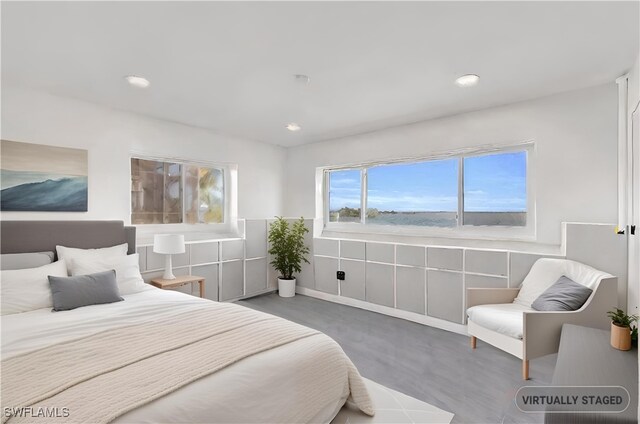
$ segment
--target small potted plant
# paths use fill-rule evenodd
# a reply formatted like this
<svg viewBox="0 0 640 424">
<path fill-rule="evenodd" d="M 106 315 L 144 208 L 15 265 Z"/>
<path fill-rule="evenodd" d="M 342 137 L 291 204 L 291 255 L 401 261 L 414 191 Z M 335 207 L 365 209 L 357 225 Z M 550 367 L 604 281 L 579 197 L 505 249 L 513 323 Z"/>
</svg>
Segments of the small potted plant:
<svg viewBox="0 0 640 424">
<path fill-rule="evenodd" d="M 607 313 L 608 317 L 612 320 L 611 325 L 611 345 L 616 349 L 625 351 L 631 349 L 632 333 L 637 334 L 637 327 L 632 324 L 638 321 L 638 315 L 627 315 L 623 310 L 616 308 Z"/>
<path fill-rule="evenodd" d="M 304 218 L 301 217 L 290 226 L 288 221 L 281 217 L 276 217 L 276 220 L 270 224 L 268 239 L 270 244 L 269 254 L 274 258 L 270 263 L 279 274 L 278 279 L 278 289 L 280 297 L 294 297 L 296 281 L 294 274 L 301 272 L 301 266 L 303 261 L 309 263 L 305 255 L 309 254 L 309 249 L 304 243 L 304 235 L 310 231 L 304 226 Z"/>
</svg>

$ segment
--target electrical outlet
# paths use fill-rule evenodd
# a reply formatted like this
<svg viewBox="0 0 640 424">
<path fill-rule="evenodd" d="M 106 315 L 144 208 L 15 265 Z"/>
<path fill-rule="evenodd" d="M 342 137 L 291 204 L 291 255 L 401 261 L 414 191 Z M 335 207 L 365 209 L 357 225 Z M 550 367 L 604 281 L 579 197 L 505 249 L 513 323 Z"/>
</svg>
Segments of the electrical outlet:
<svg viewBox="0 0 640 424">
<path fill-rule="evenodd" d="M 346 276 L 344 271 L 337 271 L 337 279 L 340 280 L 345 280 L 345 276 Z"/>
</svg>

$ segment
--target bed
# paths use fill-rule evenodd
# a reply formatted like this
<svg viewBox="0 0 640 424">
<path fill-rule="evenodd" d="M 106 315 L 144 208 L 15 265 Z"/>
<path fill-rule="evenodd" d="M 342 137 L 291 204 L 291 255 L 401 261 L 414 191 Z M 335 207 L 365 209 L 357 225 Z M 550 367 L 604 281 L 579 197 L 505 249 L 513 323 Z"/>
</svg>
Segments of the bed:
<svg viewBox="0 0 640 424">
<path fill-rule="evenodd" d="M 30 422 L 34 411 L 48 411 L 47 422 L 280 422 L 330 422 L 347 401 L 371 416 L 373 408 L 364 383 L 356 369 L 337 343 L 324 334 L 276 317 L 233 304 L 215 302 L 149 286 L 139 292 L 122 296 L 124 301 L 53 313 L 47 308 L 2 316 L 2 394 L 3 422 Z M 116 221 L 50 222 L 33 223 L 4 221 L 2 225 L 2 253 L 49 251 L 58 243 L 85 248 L 106 247 L 128 240 L 130 252 L 134 252 L 135 229 Z M 32 408 L 25 417 L 24 411 L 16 408 Z"/>
</svg>

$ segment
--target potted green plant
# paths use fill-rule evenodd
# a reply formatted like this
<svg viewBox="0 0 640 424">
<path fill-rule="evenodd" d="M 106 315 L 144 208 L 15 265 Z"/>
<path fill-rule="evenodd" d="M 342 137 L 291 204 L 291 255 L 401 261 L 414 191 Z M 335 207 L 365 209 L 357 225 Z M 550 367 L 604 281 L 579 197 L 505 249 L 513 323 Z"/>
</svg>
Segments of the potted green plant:
<svg viewBox="0 0 640 424">
<path fill-rule="evenodd" d="M 607 313 L 608 317 L 612 320 L 611 325 L 611 345 L 616 349 L 625 351 L 631 349 L 632 333 L 637 334 L 637 327 L 632 324 L 638 321 L 638 315 L 627 315 L 623 310 L 616 308 Z"/>
<path fill-rule="evenodd" d="M 276 217 L 276 220 L 270 224 L 268 238 L 270 245 L 269 253 L 273 258 L 270 263 L 279 274 L 278 279 L 278 289 L 280 297 L 294 297 L 296 281 L 294 274 L 301 272 L 302 262 L 310 263 L 306 257 L 309 253 L 309 249 L 304 243 L 305 234 L 309 232 L 304 223 L 304 218 L 297 219 L 291 226 L 288 221 L 281 217 Z"/>
</svg>

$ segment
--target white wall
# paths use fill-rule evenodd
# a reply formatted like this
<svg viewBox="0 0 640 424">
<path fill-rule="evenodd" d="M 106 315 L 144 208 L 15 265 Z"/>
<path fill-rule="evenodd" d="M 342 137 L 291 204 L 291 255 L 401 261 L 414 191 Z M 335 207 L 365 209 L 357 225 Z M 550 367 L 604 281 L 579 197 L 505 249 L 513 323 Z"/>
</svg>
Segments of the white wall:
<svg viewBox="0 0 640 424">
<path fill-rule="evenodd" d="M 616 223 L 617 213 L 617 90 L 615 83 L 500 107 L 402 126 L 366 134 L 291 148 L 287 151 L 287 200 L 285 204 L 286 216 L 315 216 L 315 167 L 346 164 L 391 158 L 426 155 L 432 153 L 488 144 L 507 144 L 530 140 L 536 141 L 536 170 L 537 244 L 558 245 L 561 241 L 561 221 L 600 223 Z"/>
<path fill-rule="evenodd" d="M 638 56 L 633 67 L 630 71 L 628 75 L 628 91 L 629 93 L 628 98 L 629 112 L 632 113 L 640 101 L 640 56 Z"/>
<path fill-rule="evenodd" d="M 115 219 L 130 222 L 130 155 L 133 150 L 153 155 L 238 164 L 239 183 L 238 216 L 244 218 L 264 218 L 282 214 L 285 181 L 283 162 L 286 156 L 284 148 L 215 133 L 211 131 L 110 109 L 90 103 L 49 95 L 44 93 L 2 86 L 2 104 L 1 135 L 3 139 L 68 147 L 88 149 L 89 163 L 89 211 L 85 213 L 43 213 L 6 212 L 2 214 L 2 219 Z"/>
<path fill-rule="evenodd" d="M 532 139 L 536 141 L 537 244 L 558 245 L 561 240 L 561 221 L 612 223 L 616 221 L 617 208 L 616 173 L 617 91 L 614 83 L 606 85 L 515 104 L 383 130 L 373 133 L 285 149 L 257 142 L 221 135 L 210 131 L 109 109 L 93 104 L 12 87 L 2 87 L 2 139 L 89 149 L 89 213 L 3 213 L 3 219 L 119 219 L 129 222 L 129 156 L 132 151 L 140 151 L 155 155 L 235 163 L 239 164 L 239 216 L 245 218 L 263 218 L 277 215 L 314 217 L 315 211 L 315 167 L 419 155 L 478 145 L 498 143 L 507 144 Z"/>
<path fill-rule="evenodd" d="M 640 136 L 633 134 L 632 128 L 633 124 L 633 112 L 639 107 L 640 99 L 640 55 L 636 60 L 635 64 L 628 75 L 628 101 L 627 114 L 628 135 L 633 141 L 633 157 L 632 157 L 634 173 L 632 180 L 627 183 L 631 185 L 632 195 L 630 201 L 633 206 L 633 210 L 632 215 L 629 219 L 631 223 L 636 225 L 636 236 L 629 236 L 629 255 L 628 286 L 629 290 L 628 305 L 629 314 L 639 314 L 640 296 L 640 171 Z M 640 114 L 639 110 L 636 114 Z M 634 131 L 638 131 L 637 127 Z"/>
</svg>

